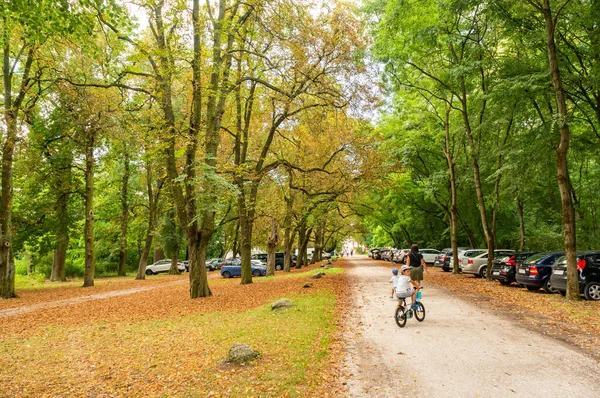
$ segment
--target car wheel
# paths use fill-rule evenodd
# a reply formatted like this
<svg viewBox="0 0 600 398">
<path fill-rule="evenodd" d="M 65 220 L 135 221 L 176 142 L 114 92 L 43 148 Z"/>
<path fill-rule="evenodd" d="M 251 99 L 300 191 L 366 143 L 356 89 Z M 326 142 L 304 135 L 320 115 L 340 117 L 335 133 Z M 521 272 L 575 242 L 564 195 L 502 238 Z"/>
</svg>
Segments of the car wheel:
<svg viewBox="0 0 600 398">
<path fill-rule="evenodd" d="M 562 291 L 560 290 L 558 291 L 560 295 L 564 297 L 565 295 L 566 297 L 566 291 Z"/>
<path fill-rule="evenodd" d="M 479 273 L 479 277 L 484 278 L 486 277 L 487 267 L 488 266 L 483 266 L 485 267 L 482 267 Z"/>
<path fill-rule="evenodd" d="M 539 290 L 539 288 L 534 286 L 530 286 L 528 285 L 526 286 L 527 290 L 531 291 L 535 291 Z"/>
<path fill-rule="evenodd" d="M 227 271 L 224 271 L 222 275 L 225 278 L 231 278 L 231 273 Z"/>
<path fill-rule="evenodd" d="M 281 265 L 276 265 L 275 269 L 276 267 L 276 270 L 280 271 L 278 270 L 283 270 L 283 266 Z"/>
<path fill-rule="evenodd" d="M 584 295 L 587 300 L 596 300 L 594 301 L 600 300 L 600 282 L 590 282 L 585 286 L 584 291 Z"/>
<path fill-rule="evenodd" d="M 557 293 L 557 290 L 553 288 L 551 282 L 551 278 L 548 278 L 544 284 L 543 287 L 544 292 L 545 292 L 548 294 L 553 294 Z"/>
<path fill-rule="evenodd" d="M 153 275 L 153 271 L 149 269 L 148 268 L 145 272 L 146 275 Z"/>
<path fill-rule="evenodd" d="M 510 285 L 511 282 L 503 280 L 499 280 L 499 282 L 500 284 L 505 286 Z"/>
<path fill-rule="evenodd" d="M 253 272 L 252 270 L 252 275 L 253 277 L 257 277 L 261 276 L 261 272 L 258 270 L 254 270 Z"/>
</svg>

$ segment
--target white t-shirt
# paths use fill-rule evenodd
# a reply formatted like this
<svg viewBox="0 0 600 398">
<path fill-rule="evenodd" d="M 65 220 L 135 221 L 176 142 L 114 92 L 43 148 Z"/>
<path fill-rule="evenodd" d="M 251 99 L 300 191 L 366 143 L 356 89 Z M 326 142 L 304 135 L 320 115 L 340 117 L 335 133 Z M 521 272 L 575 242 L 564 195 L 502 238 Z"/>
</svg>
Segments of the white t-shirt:
<svg viewBox="0 0 600 398">
<path fill-rule="evenodd" d="M 411 292 L 412 294 L 412 286 L 410 283 L 410 277 L 405 275 L 400 275 L 398 278 L 396 285 L 396 290 L 395 288 L 396 293 L 400 293 Z"/>
<path fill-rule="evenodd" d="M 394 290 L 397 284 L 397 281 L 399 277 L 399 275 L 395 275 L 393 277 L 392 275 L 390 282 L 392 283 L 392 287 Z"/>
</svg>

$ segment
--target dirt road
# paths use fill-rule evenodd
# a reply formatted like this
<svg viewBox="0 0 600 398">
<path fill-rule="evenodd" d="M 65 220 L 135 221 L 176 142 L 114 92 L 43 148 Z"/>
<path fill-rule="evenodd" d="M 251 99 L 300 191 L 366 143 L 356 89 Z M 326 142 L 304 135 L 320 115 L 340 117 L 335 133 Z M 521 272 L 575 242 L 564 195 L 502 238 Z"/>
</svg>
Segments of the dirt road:
<svg viewBox="0 0 600 398">
<path fill-rule="evenodd" d="M 413 317 L 402 330 L 395 323 L 393 317 L 396 301 L 389 298 L 391 289 L 389 269 L 380 267 L 365 257 L 355 257 L 350 260 L 357 266 L 347 270 L 351 278 L 355 312 L 348 314 L 349 327 L 345 335 L 347 346 L 346 368 L 348 373 L 345 377 L 350 397 L 580 397 L 600 397 L 600 364 L 580 351 L 559 341 L 527 329 L 509 318 L 470 304 L 424 282 L 423 301 L 427 311 L 425 322 L 419 323 Z"/>
</svg>

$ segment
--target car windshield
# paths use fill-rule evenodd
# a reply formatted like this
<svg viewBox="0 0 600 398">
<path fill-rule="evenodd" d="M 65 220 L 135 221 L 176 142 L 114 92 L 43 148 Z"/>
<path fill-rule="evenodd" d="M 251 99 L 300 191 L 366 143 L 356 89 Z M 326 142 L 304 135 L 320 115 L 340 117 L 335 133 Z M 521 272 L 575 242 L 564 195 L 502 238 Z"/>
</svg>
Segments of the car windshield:
<svg viewBox="0 0 600 398">
<path fill-rule="evenodd" d="M 537 253 L 527 258 L 522 262 L 525 263 L 534 263 L 536 262 L 547 255 L 547 253 Z"/>
<path fill-rule="evenodd" d="M 486 253 L 486 251 L 484 250 L 474 250 L 472 251 L 468 251 L 464 252 L 464 257 L 475 257 L 484 253 Z"/>
</svg>

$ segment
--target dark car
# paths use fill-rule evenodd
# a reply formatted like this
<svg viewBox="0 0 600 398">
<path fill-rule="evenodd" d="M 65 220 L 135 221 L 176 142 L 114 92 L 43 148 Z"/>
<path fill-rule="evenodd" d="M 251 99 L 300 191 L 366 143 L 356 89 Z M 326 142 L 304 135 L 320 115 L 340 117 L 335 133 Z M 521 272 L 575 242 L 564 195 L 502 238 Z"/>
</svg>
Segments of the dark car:
<svg viewBox="0 0 600 398">
<path fill-rule="evenodd" d="M 600 252 L 594 251 L 592 252 L 577 252 L 576 257 L 577 261 L 578 277 L 580 293 L 584 295 L 587 300 L 600 300 Z M 562 295 L 566 295 L 567 276 L 566 267 L 566 256 L 562 256 L 556 262 L 552 269 L 551 283 L 553 288 L 559 291 Z"/>
<path fill-rule="evenodd" d="M 517 269 L 525 259 L 537 253 L 538 252 L 522 252 L 507 256 L 494 258 L 492 272 L 491 276 L 492 280 L 497 280 L 504 285 L 509 285 L 514 282 L 516 282 L 516 277 Z"/>
<path fill-rule="evenodd" d="M 381 250 L 377 248 L 373 248 L 375 249 L 371 249 L 370 253 L 371 255 L 370 257 L 375 260 L 381 260 Z"/>
<path fill-rule="evenodd" d="M 275 255 L 275 269 L 278 270 L 283 270 L 284 268 L 284 252 L 276 252 Z M 252 259 L 262 260 L 260 261 L 268 262 L 268 254 L 266 253 L 259 253 L 251 256 Z M 295 266 L 296 264 L 296 256 L 291 256 L 291 266 Z"/>
<path fill-rule="evenodd" d="M 560 257 L 564 255 L 564 252 L 555 252 L 551 253 L 538 253 L 533 255 L 522 262 L 517 271 L 516 282 L 521 285 L 525 286 L 528 290 L 533 291 L 543 288 L 546 293 L 552 294 L 557 292 L 553 287 L 551 282 L 552 266 Z"/>
</svg>

